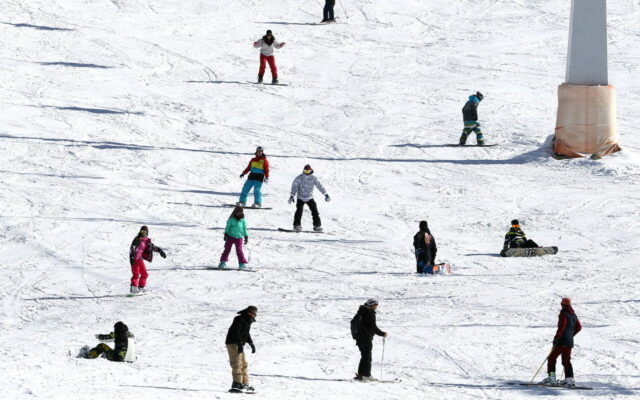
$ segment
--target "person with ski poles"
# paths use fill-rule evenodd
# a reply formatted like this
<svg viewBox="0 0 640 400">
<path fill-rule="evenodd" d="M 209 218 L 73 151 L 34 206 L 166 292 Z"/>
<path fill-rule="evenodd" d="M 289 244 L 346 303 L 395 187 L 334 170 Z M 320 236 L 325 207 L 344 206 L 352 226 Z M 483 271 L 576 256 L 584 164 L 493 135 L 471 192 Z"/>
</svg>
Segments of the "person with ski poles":
<svg viewBox="0 0 640 400">
<path fill-rule="evenodd" d="M 243 251 L 243 241 L 245 245 L 248 243 L 248 236 L 246 223 L 242 206 L 236 206 L 233 211 L 227 222 L 224 234 L 225 246 L 218 267 L 220 269 L 226 268 L 226 267 L 231 249 L 235 244 L 236 253 L 239 263 L 239 269 L 245 269 L 248 262 Z"/>
<path fill-rule="evenodd" d="M 463 115 L 464 129 L 459 141 L 459 145 L 465 145 L 467 138 L 472 132 L 476 132 L 476 137 L 477 145 L 481 146 L 485 144 L 483 134 L 480 128 L 480 124 L 478 121 L 478 116 L 477 109 L 479 104 L 483 99 L 483 95 L 478 91 L 473 95 L 469 96 L 468 100 L 465 104 L 462 110 Z"/>
<path fill-rule="evenodd" d="M 261 190 L 263 183 L 268 183 L 269 177 L 269 163 L 262 147 L 258 146 L 255 152 L 255 157 L 252 158 L 247 166 L 240 176 L 242 179 L 248 172 L 249 175 L 242 189 L 239 202 L 235 205 L 245 207 L 249 193 L 253 188 L 254 194 L 254 201 L 253 208 L 260 208 L 262 205 L 262 194 Z"/>
<path fill-rule="evenodd" d="M 258 76 L 258 82 L 262 84 L 267 62 L 269 65 L 272 76 L 272 84 L 279 84 L 277 69 L 275 62 L 274 49 L 280 49 L 285 46 L 285 42 L 278 42 L 273 35 L 271 30 L 267 30 L 265 35 L 260 39 L 252 44 L 256 48 L 260 48 L 260 64 Z"/>
<path fill-rule="evenodd" d="M 571 387 L 575 386 L 574 373 L 571 361 L 571 354 L 574 343 L 574 336 L 578 334 L 582 328 L 580 321 L 572 307 L 570 298 L 563 298 L 561 301 L 561 309 L 558 320 L 558 327 L 553 340 L 553 347 L 547 361 L 547 367 L 548 377 L 541 382 L 542 384 L 553 385 L 557 384 Z M 557 358 L 561 355 L 562 364 L 564 368 L 565 378 L 563 381 L 557 381 L 555 371 Z"/>
<path fill-rule="evenodd" d="M 334 14 L 335 0 L 325 0 L 325 4 L 323 10 L 323 18 L 321 22 L 335 22 Z"/>
<path fill-rule="evenodd" d="M 238 312 L 238 316 L 235 317 L 231 326 L 229 327 L 225 342 L 229 357 L 229 361 L 232 369 L 232 373 L 233 383 L 230 391 L 237 392 L 253 392 L 254 388 L 249 385 L 248 363 L 244 353 L 244 345 L 248 343 L 251 348 L 252 353 L 256 353 L 256 348 L 252 340 L 250 333 L 251 324 L 254 322 L 257 315 L 257 308 L 254 306 L 250 306 L 245 309 Z"/>
<path fill-rule="evenodd" d="M 314 171 L 308 163 L 303 169 L 303 173 L 296 177 L 293 181 L 289 200 L 289 204 L 293 204 L 297 194 L 296 210 L 294 217 L 294 231 L 298 232 L 302 231 L 301 220 L 305 203 L 311 211 L 313 222 L 313 230 L 317 232 L 323 232 L 321 221 L 315 200 L 313 198 L 313 191 L 316 186 L 325 197 L 325 201 L 329 202 L 331 198 L 316 176 L 313 176 Z"/>
<path fill-rule="evenodd" d="M 413 242 L 417 264 L 417 273 L 433 273 L 433 268 L 435 264 L 435 259 L 437 251 L 436 242 L 429 229 L 427 221 L 421 221 L 419 224 L 419 231 L 414 235 Z"/>
<path fill-rule="evenodd" d="M 166 253 L 160 248 L 154 245 L 148 235 L 149 231 L 147 226 L 142 226 L 138 234 L 131 243 L 129 255 L 130 263 L 132 272 L 132 276 L 130 284 L 130 293 L 133 295 L 147 292 L 146 291 L 146 286 L 148 275 L 144 260 L 152 262 L 153 256 L 153 252 L 158 252 L 162 258 L 166 258 Z"/>
<path fill-rule="evenodd" d="M 388 334 L 379 329 L 376 323 L 376 311 L 379 304 L 377 300 L 373 299 L 369 299 L 362 305 L 360 305 L 357 313 L 351 322 L 351 326 L 352 336 L 355 340 L 361 354 L 361 358 L 359 364 L 357 373 L 354 379 L 360 381 L 370 381 L 375 380 L 371 375 L 371 370 L 373 343 L 373 337 L 376 335 L 386 338 Z"/>
</svg>

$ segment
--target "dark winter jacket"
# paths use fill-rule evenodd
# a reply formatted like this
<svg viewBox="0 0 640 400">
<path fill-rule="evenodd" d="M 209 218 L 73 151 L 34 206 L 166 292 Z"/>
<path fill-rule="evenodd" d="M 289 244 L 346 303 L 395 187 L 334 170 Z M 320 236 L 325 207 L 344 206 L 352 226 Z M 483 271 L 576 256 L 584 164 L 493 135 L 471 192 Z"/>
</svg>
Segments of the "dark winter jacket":
<svg viewBox="0 0 640 400">
<path fill-rule="evenodd" d="M 524 243 L 527 239 L 525 234 L 520 228 L 516 228 L 512 227 L 505 235 L 504 248 L 513 247 L 513 243 L 519 242 Z"/>
<path fill-rule="evenodd" d="M 238 312 L 239 315 L 234 318 L 233 322 L 228 331 L 225 344 L 237 344 L 240 352 L 242 352 L 245 343 L 253 344 L 253 342 L 250 333 L 250 328 L 255 319 L 248 315 L 248 309 L 246 309 Z"/>
<path fill-rule="evenodd" d="M 563 306 L 563 308 L 559 314 L 558 327 L 555 337 L 554 335 L 554 346 L 559 346 L 572 348 L 574 345 L 573 337 L 582 329 L 581 323 L 571 305 Z"/>
<path fill-rule="evenodd" d="M 153 252 L 159 252 L 163 258 L 166 256 L 163 250 L 153 244 L 149 238 L 144 238 L 138 235 L 132 242 L 130 249 L 130 264 L 133 266 L 136 260 L 139 256 L 143 259 L 149 262 L 152 262 L 153 256 Z M 141 255 L 137 254 L 140 253 L 139 249 L 142 249 Z"/>
<path fill-rule="evenodd" d="M 372 309 L 366 306 L 361 305 L 356 315 L 360 317 L 360 321 L 358 331 L 358 338 L 356 339 L 356 343 L 361 343 L 372 342 L 374 335 L 384 336 L 385 332 L 381 331 L 377 326 L 376 321 L 376 312 Z"/>
<path fill-rule="evenodd" d="M 480 101 L 478 97 L 473 94 L 466 103 L 462 109 L 463 117 L 463 121 L 477 121 L 478 119 L 477 109 Z"/>
<path fill-rule="evenodd" d="M 431 265 L 435 265 L 435 259 L 437 251 L 437 247 L 435 239 L 430 233 L 427 227 L 427 230 L 421 230 L 414 235 L 414 242 L 413 244 L 419 259 L 426 261 Z M 429 244 L 427 244 L 426 235 L 429 235 Z"/>
<path fill-rule="evenodd" d="M 128 338 L 135 336 L 128 330 L 127 325 L 122 322 L 117 322 L 114 326 L 114 331 L 106 335 L 102 334 L 98 335 L 98 339 L 103 341 L 114 340 L 115 344 L 111 361 L 117 361 L 121 362 L 124 361 L 128 350 Z"/>
</svg>

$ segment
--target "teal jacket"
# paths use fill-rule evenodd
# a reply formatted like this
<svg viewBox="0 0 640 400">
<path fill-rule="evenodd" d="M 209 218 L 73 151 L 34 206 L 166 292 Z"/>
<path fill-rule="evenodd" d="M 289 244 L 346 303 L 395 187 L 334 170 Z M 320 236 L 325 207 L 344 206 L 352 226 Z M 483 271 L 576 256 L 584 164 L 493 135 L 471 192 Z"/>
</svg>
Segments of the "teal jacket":
<svg viewBox="0 0 640 400">
<path fill-rule="evenodd" d="M 229 236 L 235 238 L 239 238 L 248 237 L 247 229 L 245 219 L 238 220 L 234 217 L 230 217 L 227 222 L 225 233 Z"/>
</svg>

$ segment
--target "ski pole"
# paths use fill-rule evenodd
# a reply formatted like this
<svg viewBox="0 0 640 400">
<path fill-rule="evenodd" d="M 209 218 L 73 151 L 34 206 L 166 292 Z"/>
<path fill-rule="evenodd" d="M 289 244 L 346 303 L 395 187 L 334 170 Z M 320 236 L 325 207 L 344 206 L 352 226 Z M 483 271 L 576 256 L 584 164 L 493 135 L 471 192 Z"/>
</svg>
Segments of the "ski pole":
<svg viewBox="0 0 640 400">
<path fill-rule="evenodd" d="M 346 11 L 346 10 L 343 5 L 341 1 L 342 0 L 338 0 L 344 13 L 345 13 L 346 18 L 349 19 L 349 17 Z"/>
<path fill-rule="evenodd" d="M 380 380 L 382 380 L 383 371 L 384 359 L 385 347 L 386 339 L 387 338 L 383 337 L 383 343 L 382 354 L 381 367 Z"/>
<path fill-rule="evenodd" d="M 530 383 L 534 383 L 533 382 L 542 368 L 544 364 L 547 360 L 555 348 L 555 346 L 553 346 L 551 350 L 547 356 L 545 358 L 543 362 L 536 372 L 534 376 L 531 380 Z"/>
</svg>

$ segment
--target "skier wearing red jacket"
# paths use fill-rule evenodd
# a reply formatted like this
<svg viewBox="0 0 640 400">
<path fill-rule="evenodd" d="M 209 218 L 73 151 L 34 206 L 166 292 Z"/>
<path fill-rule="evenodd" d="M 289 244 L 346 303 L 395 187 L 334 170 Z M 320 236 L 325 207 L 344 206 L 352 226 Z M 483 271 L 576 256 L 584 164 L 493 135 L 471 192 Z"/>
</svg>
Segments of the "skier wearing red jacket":
<svg viewBox="0 0 640 400">
<path fill-rule="evenodd" d="M 573 337 L 581 331 L 582 326 L 575 312 L 572 307 L 570 298 L 563 298 L 561 301 L 561 309 L 558 322 L 558 328 L 553 340 L 553 348 L 548 358 L 548 365 L 547 367 L 548 377 L 541 382 L 544 384 L 557 384 L 569 386 L 575 386 L 574 375 L 571 360 L 571 353 L 574 343 Z M 555 368 L 557 359 L 560 355 L 565 374 L 565 380 L 558 382 L 556 379 Z"/>
</svg>

